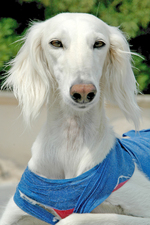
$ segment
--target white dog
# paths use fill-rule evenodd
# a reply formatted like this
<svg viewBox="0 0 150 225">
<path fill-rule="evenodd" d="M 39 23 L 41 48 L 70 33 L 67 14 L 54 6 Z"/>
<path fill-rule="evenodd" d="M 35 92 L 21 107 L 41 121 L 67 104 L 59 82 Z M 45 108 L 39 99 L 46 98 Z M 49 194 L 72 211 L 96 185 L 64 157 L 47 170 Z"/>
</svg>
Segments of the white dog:
<svg viewBox="0 0 150 225">
<path fill-rule="evenodd" d="M 136 129 L 138 129 L 140 115 L 140 111 L 135 100 L 134 94 L 136 94 L 136 83 L 131 66 L 131 55 L 127 41 L 121 32 L 117 28 L 109 26 L 105 23 L 92 15 L 73 13 L 62 13 L 44 22 L 40 22 L 33 24 L 26 35 L 24 44 L 16 57 L 12 62 L 12 66 L 7 79 L 6 84 L 13 87 L 14 92 L 20 103 L 25 120 L 29 123 L 37 117 L 43 105 L 47 103 L 47 120 L 32 147 L 32 157 L 28 164 L 28 169 L 32 174 L 29 175 L 39 178 L 58 183 L 61 181 L 63 187 L 63 182 L 75 182 L 87 176 L 91 172 L 94 177 L 97 170 L 97 165 L 101 165 L 108 157 L 116 142 L 117 138 L 105 115 L 104 102 L 105 97 L 114 103 L 118 105 L 128 119 L 134 122 Z M 119 181 L 118 179 L 113 192 L 108 194 L 95 208 L 94 203 L 88 212 L 83 209 L 83 213 L 78 213 L 82 210 L 69 211 L 66 217 L 60 215 L 63 211 L 55 209 L 29 196 L 24 192 L 19 190 L 19 198 L 31 206 L 37 206 L 43 210 L 39 214 L 39 218 L 45 214 L 43 212 L 55 215 L 52 222 L 58 221 L 59 225 L 99 224 L 103 225 L 150 225 L 150 180 L 137 165 L 132 165 L 133 173 L 128 179 L 124 176 L 119 176 L 119 179 L 126 178 L 127 180 L 117 187 Z M 0 221 L 0 225 L 43 224 L 47 224 L 36 216 L 22 208 L 22 204 L 14 202 L 13 197 L 9 202 L 7 207 Z M 116 163 L 110 160 L 111 168 L 108 168 L 112 176 L 112 183 Z M 90 183 L 92 192 L 90 198 L 97 189 L 94 183 Z M 60 196 L 56 199 L 56 203 L 60 203 L 64 195 Z M 67 197 L 71 198 L 77 190 L 74 187 L 71 194 Z M 107 166 L 105 171 L 103 171 L 101 175 L 107 174 Z M 31 186 L 35 181 L 29 179 Z M 101 191 L 105 191 L 105 184 Z M 109 186 L 106 188 L 109 193 Z M 36 185 L 32 188 L 36 190 Z M 24 187 L 27 183 L 26 179 Z M 39 192 L 41 195 L 42 189 Z"/>
</svg>

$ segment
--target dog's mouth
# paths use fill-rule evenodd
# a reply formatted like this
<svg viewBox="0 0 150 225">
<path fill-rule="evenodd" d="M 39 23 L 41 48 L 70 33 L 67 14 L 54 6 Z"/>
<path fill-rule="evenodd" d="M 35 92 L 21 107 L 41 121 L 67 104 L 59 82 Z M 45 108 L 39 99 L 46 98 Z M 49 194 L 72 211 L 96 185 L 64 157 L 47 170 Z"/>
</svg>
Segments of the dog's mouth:
<svg viewBox="0 0 150 225">
<path fill-rule="evenodd" d="M 84 106 L 79 106 L 78 108 L 84 109 L 85 108 L 86 108 L 85 104 Z"/>
<path fill-rule="evenodd" d="M 93 106 L 94 102 L 86 103 L 76 103 L 72 101 L 70 102 L 69 103 L 69 104 L 74 110 L 79 111 L 87 111 L 88 110 Z"/>
</svg>

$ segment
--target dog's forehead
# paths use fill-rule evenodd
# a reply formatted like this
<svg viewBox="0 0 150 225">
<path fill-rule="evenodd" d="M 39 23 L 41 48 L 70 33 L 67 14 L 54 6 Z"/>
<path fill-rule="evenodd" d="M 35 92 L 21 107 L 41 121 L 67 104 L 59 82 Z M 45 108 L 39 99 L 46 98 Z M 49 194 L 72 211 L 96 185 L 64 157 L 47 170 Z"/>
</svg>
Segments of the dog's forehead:
<svg viewBox="0 0 150 225">
<path fill-rule="evenodd" d="M 83 32 L 89 30 L 87 31 L 92 31 L 99 32 L 104 34 L 108 33 L 108 25 L 98 18 L 90 14 L 82 13 L 61 13 L 63 14 L 58 14 L 58 15 L 50 19 L 49 18 L 48 25 L 52 31 L 50 32 L 54 32 L 61 29 L 62 30 L 67 30 L 72 32 L 73 29 L 75 33 L 76 30 L 80 31 L 79 30 Z"/>
</svg>

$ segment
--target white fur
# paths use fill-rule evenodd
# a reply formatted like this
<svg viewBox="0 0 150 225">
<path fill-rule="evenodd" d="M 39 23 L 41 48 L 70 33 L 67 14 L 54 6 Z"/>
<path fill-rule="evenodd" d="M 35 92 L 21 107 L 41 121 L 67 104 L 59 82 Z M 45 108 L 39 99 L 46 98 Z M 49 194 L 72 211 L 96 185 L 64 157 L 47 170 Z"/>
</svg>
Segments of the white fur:
<svg viewBox="0 0 150 225">
<path fill-rule="evenodd" d="M 28 165 L 33 172 L 51 179 L 63 179 L 75 177 L 83 173 L 102 161 L 109 152 L 114 143 L 115 138 L 115 134 L 109 124 L 105 115 L 104 102 L 105 97 L 118 105 L 128 119 L 134 122 L 136 128 L 138 128 L 140 111 L 135 100 L 136 88 L 136 83 L 131 66 L 131 55 L 128 44 L 124 36 L 117 28 L 109 26 L 94 16 L 86 14 L 70 13 L 60 14 L 44 22 L 36 23 L 30 28 L 25 38 L 25 43 L 12 63 L 12 67 L 7 78 L 6 85 L 13 86 L 14 93 L 18 99 L 23 111 L 24 118 L 28 123 L 38 115 L 44 103 L 47 103 L 47 120 L 32 147 L 32 157 Z M 99 206 L 90 214 L 73 214 L 62 220 L 58 224 L 70 225 L 99 224 L 130 225 L 134 224 L 139 225 L 150 225 L 150 183 L 141 172 L 136 169 L 134 174 L 130 180 L 121 188 L 112 194 L 104 203 Z M 96 97 L 82 109 L 81 109 L 74 103 L 69 94 L 71 86 L 76 83 L 90 83 L 94 84 L 97 90 Z M 11 199 L 1 219 L 0 225 L 23 224 L 46 224 L 21 211 Z M 63 48 L 56 48 L 49 44 L 51 40 L 60 40 L 63 44 Z M 94 49 L 93 46 L 96 40 L 102 40 L 106 45 L 99 49 Z"/>
</svg>

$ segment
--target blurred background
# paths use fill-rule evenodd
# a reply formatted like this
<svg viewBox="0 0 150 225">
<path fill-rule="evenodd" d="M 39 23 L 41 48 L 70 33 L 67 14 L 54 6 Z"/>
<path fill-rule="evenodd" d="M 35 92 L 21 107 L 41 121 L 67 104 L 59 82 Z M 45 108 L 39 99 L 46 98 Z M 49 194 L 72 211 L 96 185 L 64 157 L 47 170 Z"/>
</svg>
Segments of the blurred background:
<svg viewBox="0 0 150 225">
<path fill-rule="evenodd" d="M 146 95 L 139 95 L 137 99 L 140 108 L 141 106 L 142 118 L 141 129 L 150 127 L 150 44 L 150 0 L 68 0 L 6 0 L 0 2 L 0 86 L 2 85 L 5 73 L 10 67 L 6 66 L 9 61 L 14 58 L 21 46 L 21 42 L 17 42 L 26 32 L 31 22 L 34 21 L 45 20 L 59 13 L 66 12 L 81 12 L 93 14 L 101 19 L 110 25 L 119 27 L 123 31 L 127 38 L 132 52 L 138 53 L 143 57 L 133 56 L 133 66 L 135 75 L 138 82 L 140 91 Z M 26 128 L 17 101 L 14 97 L 12 92 L 8 92 L 5 90 L 0 91 L 0 214 L 1 214 L 7 201 L 15 189 L 16 184 L 19 180 L 21 175 L 31 156 L 31 147 L 46 117 L 46 109 L 44 108 L 41 114 L 32 126 L 32 128 Z M 106 105 L 106 111 L 112 125 L 117 133 L 121 135 L 122 133 L 134 128 L 133 124 L 127 122 L 120 110 L 116 106 Z"/>
</svg>

